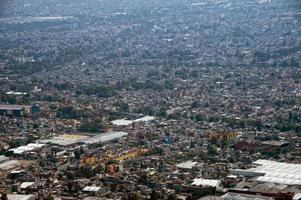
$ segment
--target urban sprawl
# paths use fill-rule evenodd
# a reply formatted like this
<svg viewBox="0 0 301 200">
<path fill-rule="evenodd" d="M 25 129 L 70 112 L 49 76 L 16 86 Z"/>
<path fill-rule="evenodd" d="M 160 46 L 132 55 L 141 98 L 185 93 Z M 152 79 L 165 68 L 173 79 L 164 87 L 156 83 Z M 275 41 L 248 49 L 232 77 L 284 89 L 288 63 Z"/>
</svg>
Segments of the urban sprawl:
<svg viewBox="0 0 301 200">
<path fill-rule="evenodd" d="M 7 200 L 174 200 L 301 200 L 301 0 L 295 0 L 75 0 L 23 0 L 7 1 L 0 1 L 0 200 Z"/>
</svg>

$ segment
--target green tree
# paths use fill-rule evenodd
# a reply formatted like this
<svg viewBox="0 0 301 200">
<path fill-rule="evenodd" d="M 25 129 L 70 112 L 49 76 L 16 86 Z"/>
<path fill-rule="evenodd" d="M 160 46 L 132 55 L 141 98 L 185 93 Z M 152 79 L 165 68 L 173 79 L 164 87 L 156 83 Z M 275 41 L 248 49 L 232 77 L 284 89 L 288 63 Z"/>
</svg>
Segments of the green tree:
<svg viewBox="0 0 301 200">
<path fill-rule="evenodd" d="M 97 119 L 90 121 L 86 121 L 82 123 L 79 129 L 80 131 L 85 132 L 99 132 L 101 128 L 102 130 L 104 127 L 102 120 L 98 118 L 99 119 Z"/>
</svg>

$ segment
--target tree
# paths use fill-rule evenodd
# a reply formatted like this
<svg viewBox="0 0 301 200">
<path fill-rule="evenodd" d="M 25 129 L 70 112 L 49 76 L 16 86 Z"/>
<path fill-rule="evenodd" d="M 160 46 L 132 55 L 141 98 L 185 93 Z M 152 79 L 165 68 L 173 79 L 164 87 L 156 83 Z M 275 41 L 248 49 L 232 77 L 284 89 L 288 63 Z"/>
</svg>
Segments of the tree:
<svg viewBox="0 0 301 200">
<path fill-rule="evenodd" d="M 73 106 L 65 106 L 67 107 L 62 107 L 58 109 L 57 113 L 57 117 L 67 119 L 79 119 L 81 115 L 81 112 L 79 110 L 75 110 Z"/>
<path fill-rule="evenodd" d="M 1 200 L 8 200 L 7 194 L 2 193 L 1 198 Z"/>
<path fill-rule="evenodd" d="M 119 100 L 121 101 L 118 101 L 116 105 L 119 107 L 119 111 L 122 112 L 128 112 L 129 110 L 129 106 L 126 102 Z"/>
<path fill-rule="evenodd" d="M 156 200 L 161 199 L 160 196 L 162 196 L 158 193 L 157 193 L 155 189 L 153 189 L 150 195 L 150 196 L 149 200 Z"/>
<path fill-rule="evenodd" d="M 57 106 L 54 104 L 50 104 L 49 106 L 49 110 L 50 109 L 53 111 L 57 109 Z"/>
<path fill-rule="evenodd" d="M 13 151 L 6 151 L 4 155 L 7 157 L 10 157 L 14 155 Z"/>
<path fill-rule="evenodd" d="M 245 128 L 246 126 L 246 121 L 242 119 L 240 120 L 239 120 L 238 124 L 239 128 Z"/>
<path fill-rule="evenodd" d="M 82 123 L 79 129 L 80 131 L 85 132 L 97 132 L 104 128 L 104 126 L 101 119 L 97 118 L 99 119 L 96 119 L 92 121 L 87 121 Z"/>
<path fill-rule="evenodd" d="M 216 148 L 212 145 L 208 145 L 208 154 L 211 155 L 217 155 L 218 154 Z"/>
<path fill-rule="evenodd" d="M 176 200 L 176 196 L 174 194 L 170 194 L 170 196 L 169 194 L 167 200 Z"/>
<path fill-rule="evenodd" d="M 198 108 L 200 105 L 198 101 L 194 101 L 191 105 L 191 108 Z"/>
<path fill-rule="evenodd" d="M 263 126 L 261 121 L 258 120 L 254 122 L 254 124 L 257 130 L 260 131 L 261 131 L 261 130 Z"/>
<path fill-rule="evenodd" d="M 81 156 L 81 155 L 80 151 L 76 150 L 75 149 L 74 154 L 76 160 L 80 160 Z"/>
<path fill-rule="evenodd" d="M 195 117 L 196 121 L 204 121 L 205 118 L 203 114 L 197 114 Z"/>
<path fill-rule="evenodd" d="M 128 200 L 138 200 L 139 198 L 138 199 L 138 194 L 136 193 L 130 193 L 128 196 Z"/>
<path fill-rule="evenodd" d="M 166 109 L 165 109 L 162 107 L 161 107 L 157 115 L 160 117 L 166 117 L 167 116 Z"/>
<path fill-rule="evenodd" d="M 9 104 L 16 104 L 17 102 L 16 97 L 12 95 L 7 95 L 6 100 Z"/>
</svg>

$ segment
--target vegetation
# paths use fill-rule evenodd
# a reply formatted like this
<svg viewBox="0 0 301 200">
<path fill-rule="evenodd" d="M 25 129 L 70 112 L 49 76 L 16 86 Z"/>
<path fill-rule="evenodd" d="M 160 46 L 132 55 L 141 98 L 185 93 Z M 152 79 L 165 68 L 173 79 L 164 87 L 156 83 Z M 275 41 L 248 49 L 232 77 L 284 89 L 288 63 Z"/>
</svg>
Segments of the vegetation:
<svg viewBox="0 0 301 200">
<path fill-rule="evenodd" d="M 103 130 L 104 126 L 101 119 L 97 119 L 90 121 L 86 121 L 82 123 L 79 129 L 80 131 L 85 132 L 99 132 L 102 128 Z"/>
<path fill-rule="evenodd" d="M 77 110 L 72 106 L 65 106 L 67 107 L 62 107 L 58 109 L 57 113 L 57 117 L 64 119 L 79 119 L 81 117 L 82 113 L 82 111 L 78 110 Z"/>
<path fill-rule="evenodd" d="M 92 86 L 79 87 L 79 89 L 75 92 L 78 94 L 92 95 L 95 95 L 99 97 L 108 98 L 114 96 L 118 94 L 116 90 L 113 87 L 109 86 L 104 86 L 90 85 Z"/>
</svg>

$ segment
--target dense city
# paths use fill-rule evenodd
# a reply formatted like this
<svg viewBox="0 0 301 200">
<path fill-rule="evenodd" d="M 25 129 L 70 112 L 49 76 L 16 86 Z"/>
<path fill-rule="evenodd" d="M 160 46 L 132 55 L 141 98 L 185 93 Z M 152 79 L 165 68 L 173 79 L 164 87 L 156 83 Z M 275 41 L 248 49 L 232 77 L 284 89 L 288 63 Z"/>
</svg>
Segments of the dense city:
<svg viewBox="0 0 301 200">
<path fill-rule="evenodd" d="M 301 200 L 301 0 L 101 0 L 2 0 L 0 4 L 0 200 L 215 200 Z"/>
</svg>

